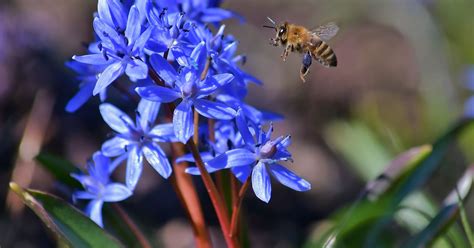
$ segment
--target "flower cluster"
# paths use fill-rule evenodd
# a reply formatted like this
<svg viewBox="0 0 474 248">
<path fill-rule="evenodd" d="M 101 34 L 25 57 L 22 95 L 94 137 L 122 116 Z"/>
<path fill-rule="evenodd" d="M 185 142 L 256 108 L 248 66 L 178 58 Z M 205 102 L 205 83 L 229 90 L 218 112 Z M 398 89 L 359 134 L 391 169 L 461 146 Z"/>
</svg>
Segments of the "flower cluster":
<svg viewBox="0 0 474 248">
<path fill-rule="evenodd" d="M 244 102 L 249 83 L 262 83 L 241 68 L 247 58 L 236 54 L 238 42 L 233 36 L 224 34 L 225 27 L 220 23 L 227 18 L 241 18 L 233 12 L 218 7 L 220 1 L 206 0 L 157 1 L 151 0 L 122 1 L 116 0 L 98 0 L 98 7 L 93 23 L 96 40 L 89 45 L 87 54 L 75 56 L 68 64 L 78 75 L 80 86 L 78 93 L 72 98 L 66 108 L 70 112 L 76 111 L 93 96 L 100 94 L 102 102 L 106 100 L 106 91 L 117 90 L 129 97 L 123 105 L 136 104 L 135 121 L 127 114 L 110 103 L 102 103 L 99 108 L 103 119 L 115 134 L 103 143 L 101 150 L 95 154 L 88 168 L 88 175 L 72 175 L 83 184 L 85 191 L 76 191 L 74 198 L 91 200 L 86 211 L 92 219 L 101 225 L 101 207 L 104 202 L 124 200 L 131 195 L 139 180 L 145 159 L 165 180 L 172 174 L 172 166 L 162 147 L 171 142 L 189 143 L 192 136 L 200 137 L 200 153 L 208 172 L 229 169 L 242 183 L 251 179 L 252 187 L 257 197 L 268 203 L 271 196 L 270 174 L 283 185 L 298 191 L 310 190 L 310 184 L 279 164 L 284 161 L 293 161 L 287 148 L 290 144 L 290 136 L 282 136 L 275 139 L 270 138 L 274 127 L 269 122 L 280 120 L 281 116 L 259 110 Z M 126 165 L 125 184 L 112 183 L 109 178 L 113 170 L 122 163 Z M 160 105 L 167 105 L 167 118 L 159 118 Z M 194 162 L 196 158 L 190 153 L 176 160 Z M 197 167 L 188 167 L 187 172 L 191 174 L 199 174 Z M 263 130 L 264 125 L 270 125 L 268 132 Z"/>
</svg>

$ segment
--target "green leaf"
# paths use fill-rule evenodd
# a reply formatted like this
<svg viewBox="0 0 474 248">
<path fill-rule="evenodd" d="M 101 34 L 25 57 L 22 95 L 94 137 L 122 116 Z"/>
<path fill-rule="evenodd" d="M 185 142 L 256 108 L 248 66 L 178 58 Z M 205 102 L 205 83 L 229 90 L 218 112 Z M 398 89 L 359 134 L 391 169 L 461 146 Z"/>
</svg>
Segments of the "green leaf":
<svg viewBox="0 0 474 248">
<path fill-rule="evenodd" d="M 427 158 L 422 161 L 420 165 L 415 168 L 413 172 L 408 175 L 400 184 L 396 191 L 394 200 L 393 204 L 394 208 L 409 194 L 424 184 L 438 167 L 441 161 L 444 157 L 449 147 L 456 139 L 459 134 L 468 126 L 473 123 L 473 119 L 461 119 L 444 135 L 434 143 L 432 152 Z"/>
<path fill-rule="evenodd" d="M 345 209 L 337 214 L 335 217 L 337 225 L 332 234 L 323 236 L 324 241 L 319 241 L 314 244 L 328 243 L 328 240 L 336 238 L 337 246 L 347 246 L 359 244 L 363 245 L 365 235 L 370 230 L 370 226 L 386 215 L 391 203 L 392 195 L 387 193 L 407 174 L 408 174 L 418 166 L 422 160 L 426 158 L 431 153 L 431 146 L 427 145 L 416 147 L 402 153 L 392 160 L 378 177 L 368 183 L 363 193 L 357 202 L 352 205 L 349 209 Z"/>
<path fill-rule="evenodd" d="M 16 193 L 28 207 L 32 209 L 35 213 L 45 224 L 48 228 L 55 236 L 59 244 L 64 244 L 71 247 L 108 247 L 112 248 L 124 246 L 115 239 L 78 210 L 63 200 L 52 195 L 42 192 L 28 189 L 24 189 L 15 183 L 11 182 L 10 189 Z"/>
<path fill-rule="evenodd" d="M 470 192 L 474 181 L 474 167 L 469 167 L 458 182 L 456 188 L 444 199 L 443 206 L 439 212 L 431 222 L 420 232 L 412 237 L 405 247 L 424 247 L 429 245 L 439 237 L 444 234 L 447 229 L 453 224 L 458 216 L 462 201 L 466 199 Z"/>
<path fill-rule="evenodd" d="M 35 159 L 45 168 L 59 181 L 73 188 L 82 188 L 82 185 L 69 175 L 72 173 L 80 173 L 81 171 L 75 166 L 71 162 L 53 155 L 45 153 L 41 153 Z M 109 232 L 120 238 L 120 241 L 127 245 L 127 247 L 137 247 L 139 243 L 137 239 L 133 234 L 129 227 L 125 224 L 123 220 L 118 217 L 116 212 L 107 204 L 103 208 L 103 215 L 104 221 Z"/>
<path fill-rule="evenodd" d="M 456 194 L 458 199 L 458 203 L 460 214 L 462 224 L 467 237 L 469 241 L 471 247 L 474 247 L 474 237 L 471 226 L 470 226 L 464 206 L 463 201 L 463 199 L 459 190 L 456 190 Z M 471 166 L 471 171 L 474 167 L 474 166 Z"/>
<path fill-rule="evenodd" d="M 37 161 L 52 174 L 59 181 L 73 188 L 82 188 L 80 183 L 70 176 L 71 173 L 78 173 L 81 171 L 69 161 L 68 161 L 53 155 L 45 153 L 40 153 L 36 158 Z"/>
<path fill-rule="evenodd" d="M 420 163 L 423 160 L 431 153 L 432 149 L 431 145 L 422 145 L 424 146 L 415 147 L 408 150 L 400 154 L 387 165 L 384 170 L 377 178 L 373 180 L 368 182 L 365 189 L 367 192 L 369 199 L 373 199 L 378 197 L 382 194 L 388 191 L 400 182 L 401 179 L 405 177 L 413 171 Z"/>
</svg>

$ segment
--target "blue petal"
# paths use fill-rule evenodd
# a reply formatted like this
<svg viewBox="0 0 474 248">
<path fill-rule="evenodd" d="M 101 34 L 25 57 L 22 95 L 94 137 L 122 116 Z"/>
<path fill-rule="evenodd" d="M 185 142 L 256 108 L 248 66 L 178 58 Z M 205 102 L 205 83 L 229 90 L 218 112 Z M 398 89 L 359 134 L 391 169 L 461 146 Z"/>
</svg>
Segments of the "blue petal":
<svg viewBox="0 0 474 248">
<path fill-rule="evenodd" d="M 157 141 L 160 142 L 174 142 L 178 141 L 176 137 L 174 132 L 174 128 L 172 123 L 168 123 L 164 124 L 156 125 L 153 129 L 148 132 L 148 134 L 152 139 Z"/>
<path fill-rule="evenodd" d="M 141 153 L 140 148 L 136 147 L 133 147 L 129 153 L 129 156 L 127 161 L 126 178 L 126 185 L 132 190 L 133 190 L 138 182 L 139 179 L 143 169 L 143 158 Z"/>
<path fill-rule="evenodd" d="M 145 46 L 149 40 L 152 33 L 154 29 L 153 26 L 150 26 L 142 33 L 136 41 L 133 47 L 132 52 L 134 54 L 139 56 L 142 52 L 145 47 Z"/>
<path fill-rule="evenodd" d="M 464 114 L 465 116 L 470 118 L 474 118 L 474 97 L 470 97 L 465 103 L 464 110 Z"/>
<path fill-rule="evenodd" d="M 265 135 L 265 142 L 271 139 L 271 136 L 273 132 L 274 128 L 273 129 L 273 124 L 271 123 L 270 122 L 270 126 L 267 131 Z"/>
<path fill-rule="evenodd" d="M 311 184 L 305 180 L 301 178 L 283 166 L 282 166 L 278 164 L 270 164 L 269 167 L 272 174 L 280 183 L 294 190 L 299 191 L 306 191 L 311 189 Z"/>
<path fill-rule="evenodd" d="M 143 79 L 147 78 L 148 74 L 148 67 L 146 63 L 138 59 L 135 59 L 127 63 L 125 73 L 129 76 L 132 81 L 135 81 L 139 79 Z"/>
<path fill-rule="evenodd" d="M 256 155 L 250 151 L 246 149 L 242 148 L 237 148 L 226 152 L 207 162 L 206 161 L 206 165 L 210 168 L 215 169 L 233 168 L 231 167 L 247 166 L 253 164 L 256 160 Z"/>
<path fill-rule="evenodd" d="M 241 183 L 245 183 L 245 182 L 248 178 L 252 171 L 252 170 L 251 166 L 241 166 L 237 167 L 232 167 L 231 170 L 232 172 L 237 178 Z"/>
<path fill-rule="evenodd" d="M 192 52 L 190 56 L 191 61 L 192 59 L 193 65 L 191 66 L 194 66 L 198 72 L 202 72 L 204 69 L 207 62 L 207 59 L 208 55 L 206 46 L 204 41 L 203 41 L 197 45 Z"/>
<path fill-rule="evenodd" d="M 233 57 L 233 56 L 237 50 L 238 41 L 234 41 L 229 44 L 226 45 L 222 51 L 220 55 L 224 58 L 228 58 Z"/>
<path fill-rule="evenodd" d="M 266 122 L 267 121 L 280 121 L 284 119 L 285 118 L 281 115 L 273 112 L 267 111 L 260 111 L 262 115 L 262 121 Z"/>
<path fill-rule="evenodd" d="M 145 99 L 141 99 L 139 103 L 137 109 L 137 110 L 139 114 L 139 120 L 141 128 L 145 131 L 149 129 L 151 127 L 148 125 L 152 125 L 155 121 L 159 111 L 160 107 L 161 104 L 159 102 L 151 101 Z"/>
<path fill-rule="evenodd" d="M 250 146 L 253 147 L 255 146 L 255 141 L 249 129 L 248 124 L 243 114 L 241 109 L 240 108 L 237 112 L 236 121 L 237 127 L 245 143 Z"/>
<path fill-rule="evenodd" d="M 257 197 L 261 200 L 267 203 L 270 201 L 271 195 L 271 180 L 266 168 L 265 164 L 261 162 L 260 162 L 253 168 L 252 175 L 252 187 Z"/>
<path fill-rule="evenodd" d="M 234 76 L 232 74 L 228 73 L 220 73 L 222 74 L 218 74 L 211 77 L 216 80 L 220 86 L 223 86 L 231 82 L 234 78 Z"/>
<path fill-rule="evenodd" d="M 191 102 L 184 100 L 177 106 L 174 112 L 173 119 L 174 130 L 175 134 L 179 141 L 185 144 L 194 133 L 193 126 L 193 116 L 191 106 Z"/>
<path fill-rule="evenodd" d="M 109 8 L 108 1 L 106 0 L 99 0 L 98 3 L 97 9 L 98 11 L 98 15 L 100 18 L 100 19 L 104 21 L 111 26 L 114 25 Z"/>
<path fill-rule="evenodd" d="M 233 119 L 236 115 L 236 111 L 230 107 L 225 104 L 218 102 L 213 102 L 208 100 L 200 99 L 196 99 L 194 102 L 194 106 L 197 111 L 202 115 L 208 118 L 222 120 L 229 120 Z"/>
<path fill-rule="evenodd" d="M 105 156 L 111 157 L 115 157 L 125 153 L 126 149 L 126 146 L 130 144 L 130 141 L 121 137 L 117 136 L 115 136 L 115 137 L 104 142 L 101 148 L 102 152 Z"/>
<path fill-rule="evenodd" d="M 131 196 L 132 192 L 129 188 L 122 184 L 118 183 L 109 183 L 105 188 L 103 194 L 103 200 L 106 202 L 117 202 L 122 201 Z"/>
<path fill-rule="evenodd" d="M 118 46 L 124 46 L 123 41 L 123 40 L 119 35 L 116 30 L 112 28 L 107 24 L 97 17 L 93 20 L 93 24 L 95 32 L 99 38 L 102 45 L 104 47 L 115 50 Z"/>
<path fill-rule="evenodd" d="M 193 162 L 194 164 L 195 160 L 193 154 L 189 153 L 190 154 L 186 154 L 176 159 L 176 163 L 187 162 Z M 213 159 L 214 157 L 211 153 L 207 152 L 201 152 L 200 155 L 203 162 L 206 162 Z"/>
<path fill-rule="evenodd" d="M 185 172 L 192 175 L 201 175 L 200 171 L 198 167 L 189 167 L 187 168 L 186 168 Z M 212 168 L 208 166 L 205 166 L 205 168 L 208 173 L 212 173 L 217 171 L 223 168 Z"/>
<path fill-rule="evenodd" d="M 150 62 L 153 68 L 158 74 L 166 83 L 171 84 L 175 81 L 177 80 L 178 75 L 176 71 L 169 63 L 169 62 L 160 55 L 156 54 L 153 54 L 150 58 Z"/>
<path fill-rule="evenodd" d="M 105 65 L 110 63 L 110 61 L 106 59 L 104 55 L 102 54 L 87 54 L 89 55 L 84 55 L 78 56 L 74 55 L 72 58 L 72 59 L 81 63 L 93 65 Z"/>
<path fill-rule="evenodd" d="M 127 14 L 123 7 L 122 2 L 121 0 L 108 0 L 109 9 L 110 11 L 116 27 L 117 27 L 121 30 L 125 30 L 127 21 Z"/>
<path fill-rule="evenodd" d="M 130 117 L 123 112 L 119 109 L 112 105 L 108 103 L 102 103 L 99 108 L 102 116 L 102 117 L 107 124 L 114 130 L 119 133 L 128 133 L 130 129 L 134 126 L 134 124 Z"/>
<path fill-rule="evenodd" d="M 136 91 L 140 96 L 141 97 L 151 101 L 161 102 L 166 103 L 171 102 L 179 98 L 181 96 L 178 92 L 168 88 L 160 86 L 154 85 L 153 86 L 141 87 L 136 88 Z"/>
<path fill-rule="evenodd" d="M 171 54 L 175 61 L 177 61 L 180 66 L 189 66 L 186 53 L 184 52 L 182 48 L 177 46 L 173 46 L 170 50 L 170 54 Z"/>
<path fill-rule="evenodd" d="M 82 191 L 75 191 L 73 194 L 73 201 L 76 201 L 76 199 L 84 199 L 88 200 L 95 199 L 97 197 L 96 195 L 91 193 L 92 192 Z"/>
<path fill-rule="evenodd" d="M 106 90 L 102 90 L 99 94 L 100 101 L 103 102 L 106 100 L 107 96 L 107 92 Z"/>
<path fill-rule="evenodd" d="M 92 92 L 95 84 L 95 81 L 91 81 L 84 84 L 83 84 L 75 96 L 71 99 L 69 101 L 66 107 L 66 111 L 69 112 L 74 112 L 87 102 L 88 99 L 92 96 Z"/>
<path fill-rule="evenodd" d="M 96 95 L 103 90 L 120 76 L 124 73 L 125 69 L 125 68 L 121 62 L 117 62 L 110 65 L 100 74 L 97 82 L 93 91 L 93 95 Z"/>
<path fill-rule="evenodd" d="M 92 220 L 98 225 L 101 227 L 103 227 L 102 216 L 102 211 L 103 201 L 101 200 L 92 200 L 87 206 L 85 212 L 89 217 Z"/>
<path fill-rule="evenodd" d="M 128 41 L 129 44 L 133 44 L 137 40 L 140 35 L 141 31 L 140 19 L 140 15 L 137 7 L 135 5 L 131 7 L 128 17 L 127 24 L 125 32 L 125 36 L 127 37 Z"/>
<path fill-rule="evenodd" d="M 212 93 L 220 87 L 225 85 L 231 82 L 234 78 L 233 74 L 227 73 L 223 73 L 221 74 L 215 75 L 205 80 L 201 86 L 199 91 L 199 95 L 201 95 L 206 96 Z"/>
<path fill-rule="evenodd" d="M 241 107 L 243 112 L 246 117 L 251 121 L 258 125 L 259 124 L 263 124 L 263 121 L 262 114 L 260 111 L 253 107 L 247 104 L 243 103 L 242 102 Z"/>
<path fill-rule="evenodd" d="M 95 152 L 93 155 L 94 166 L 92 171 L 88 172 L 97 180 L 105 184 L 109 182 L 109 173 L 110 159 L 102 154 L 101 152 Z"/>
<path fill-rule="evenodd" d="M 152 142 L 148 144 L 143 147 L 143 151 L 144 155 L 149 163 L 162 177 L 166 179 L 167 178 L 171 175 L 172 171 L 171 166 L 163 150 L 156 144 Z"/>
<path fill-rule="evenodd" d="M 185 172 L 192 175 L 200 175 L 200 172 L 198 167 L 189 167 L 185 169 Z M 210 174 L 209 170 L 208 171 Z"/>
<path fill-rule="evenodd" d="M 465 69 L 464 76 L 464 80 L 466 81 L 466 85 L 470 90 L 474 90 L 474 65 L 473 67 L 472 65 Z"/>
<path fill-rule="evenodd" d="M 281 140 L 279 144 L 283 146 L 284 147 L 289 147 L 287 146 L 291 145 L 291 137 L 292 136 L 288 135 L 286 137 Z"/>
<path fill-rule="evenodd" d="M 117 2 L 117 0 L 103 0 L 99 1 L 98 6 L 99 17 L 104 19 L 107 23 L 109 25 L 113 27 L 116 27 L 122 30 L 125 28 L 126 20 L 126 14 L 123 8 L 121 3 Z"/>
<path fill-rule="evenodd" d="M 203 10 L 203 16 L 201 17 L 201 21 L 206 22 L 212 23 L 215 22 L 220 22 L 223 20 L 233 17 L 235 15 L 230 11 L 229 11 L 219 8 L 208 8 Z"/>
</svg>

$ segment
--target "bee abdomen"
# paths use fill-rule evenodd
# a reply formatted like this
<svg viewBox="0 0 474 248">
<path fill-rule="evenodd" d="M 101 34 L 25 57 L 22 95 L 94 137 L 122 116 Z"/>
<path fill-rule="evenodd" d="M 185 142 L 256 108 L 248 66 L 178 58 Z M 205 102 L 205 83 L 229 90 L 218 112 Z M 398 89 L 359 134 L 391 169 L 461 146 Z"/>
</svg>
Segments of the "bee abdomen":
<svg viewBox="0 0 474 248">
<path fill-rule="evenodd" d="M 335 54 L 331 47 L 325 42 L 320 40 L 318 41 L 320 42 L 315 42 L 315 43 L 311 52 L 315 60 L 316 60 L 323 65 L 329 67 L 333 67 L 337 66 L 337 59 Z"/>
</svg>

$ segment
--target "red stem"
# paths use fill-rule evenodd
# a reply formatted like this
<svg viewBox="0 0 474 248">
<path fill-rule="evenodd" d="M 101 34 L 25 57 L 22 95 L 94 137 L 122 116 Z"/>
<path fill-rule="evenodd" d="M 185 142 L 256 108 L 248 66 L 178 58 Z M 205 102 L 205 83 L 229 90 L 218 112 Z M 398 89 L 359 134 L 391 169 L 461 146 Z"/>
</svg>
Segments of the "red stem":
<svg viewBox="0 0 474 248">
<path fill-rule="evenodd" d="M 208 248 L 213 246 L 208 232 L 207 227 L 201 207 L 201 204 L 190 175 L 184 172 L 187 166 L 187 163 L 178 165 L 173 162 L 173 173 L 170 178 L 170 182 L 186 212 L 186 214 L 191 223 L 195 236 L 197 248 Z M 136 94 L 131 94 L 125 86 L 117 83 L 113 84 L 120 92 L 129 97 L 131 101 L 139 102 L 140 98 Z M 171 146 L 173 155 L 172 157 L 174 162 L 177 157 L 184 155 L 184 146 L 180 143 L 172 143 Z M 130 227 L 139 241 L 140 241 L 140 237 L 145 237 L 135 225 Z M 168 105 L 168 115 L 171 120 L 173 113 L 170 107 Z M 121 214 L 124 214 L 123 209 Z M 131 221 L 130 217 L 126 216 Z M 148 248 L 148 246 L 144 247 Z"/>
<path fill-rule="evenodd" d="M 111 204 L 113 208 L 119 216 L 125 223 L 130 229 L 133 234 L 136 238 L 142 248 L 152 248 L 151 244 L 149 242 L 143 234 L 138 227 L 129 216 L 118 204 L 114 203 L 115 204 Z"/>
<path fill-rule="evenodd" d="M 173 162 L 174 177 L 172 181 L 174 187 L 182 203 L 191 222 L 195 236 L 196 246 L 200 248 L 205 248 L 212 247 L 211 239 L 210 238 L 198 195 L 193 184 L 191 176 L 184 171 L 188 166 L 186 162 L 178 163 Z M 185 154 L 184 147 L 181 143 L 172 143 L 171 147 L 173 155 L 173 161 L 177 158 Z"/>
<path fill-rule="evenodd" d="M 232 214 L 230 231 L 229 236 L 233 238 L 236 236 L 238 223 L 240 211 L 243 199 L 245 195 L 245 193 L 250 184 L 250 175 L 249 177 L 242 186 L 240 190 L 236 201 L 233 202 L 233 209 Z"/>
<path fill-rule="evenodd" d="M 196 164 L 200 172 L 203 181 L 212 203 L 216 212 L 227 246 L 232 248 L 234 247 L 238 247 L 237 241 L 228 235 L 230 230 L 229 222 L 229 218 L 223 201 L 211 177 L 206 169 L 196 145 L 192 139 L 189 139 L 186 145 L 193 155 Z M 150 66 L 149 71 L 150 77 L 159 85 L 165 87 L 164 83 L 156 72 Z M 165 105 L 167 105 L 170 113 L 174 112 L 175 107 L 174 103 L 169 103 Z"/>
</svg>

